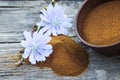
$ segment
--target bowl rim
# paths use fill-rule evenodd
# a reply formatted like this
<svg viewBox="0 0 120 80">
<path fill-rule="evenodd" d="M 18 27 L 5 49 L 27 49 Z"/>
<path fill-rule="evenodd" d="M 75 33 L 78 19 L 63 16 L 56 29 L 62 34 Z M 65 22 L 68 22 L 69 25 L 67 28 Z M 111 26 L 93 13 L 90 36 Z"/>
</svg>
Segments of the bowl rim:
<svg viewBox="0 0 120 80">
<path fill-rule="evenodd" d="M 78 17 L 81 11 L 85 5 L 88 1 L 89 0 L 85 0 L 85 2 L 84 0 L 79 8 L 75 18 L 75 30 L 78 37 L 81 41 L 82 42 L 87 45 L 91 47 L 98 48 L 103 48 L 115 46 L 115 45 L 120 44 L 120 41 L 115 42 L 111 44 L 103 45 L 98 45 L 92 44 L 86 41 L 79 35 L 78 28 L 78 24 L 77 24 L 79 17 Z"/>
</svg>

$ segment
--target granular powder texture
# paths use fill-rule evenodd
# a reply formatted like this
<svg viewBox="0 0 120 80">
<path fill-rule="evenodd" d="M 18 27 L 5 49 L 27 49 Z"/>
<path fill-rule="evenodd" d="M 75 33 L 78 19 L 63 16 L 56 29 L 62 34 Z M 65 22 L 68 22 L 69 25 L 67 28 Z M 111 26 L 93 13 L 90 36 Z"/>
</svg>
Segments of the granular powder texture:
<svg viewBox="0 0 120 80">
<path fill-rule="evenodd" d="M 115 0 L 113 1 L 109 1 L 111 2 L 104 3 L 98 6 L 90 12 L 87 16 L 87 17 L 84 22 L 82 29 L 82 35 L 84 36 L 82 36 L 84 40 L 92 44 L 99 45 L 106 45 L 114 43 L 120 41 L 120 1 Z"/>
<path fill-rule="evenodd" d="M 88 64 L 88 56 L 82 47 L 81 47 L 74 41 L 70 38 L 66 36 L 59 36 L 57 37 L 53 37 L 53 40 L 51 44 L 55 43 L 57 39 L 59 41 L 60 41 L 59 43 L 57 42 L 54 47 L 54 51 L 53 55 L 54 53 L 54 58 L 51 64 L 51 67 L 55 73 L 60 74 L 58 75 L 73 76 L 78 75 L 83 72 L 86 68 Z"/>
<path fill-rule="evenodd" d="M 54 50 L 52 54 L 47 58 L 45 62 L 36 63 L 38 64 L 35 66 L 42 67 L 47 67 L 52 68 L 52 69 L 56 74 L 64 76 L 76 76 L 80 74 L 85 71 L 87 67 L 89 62 L 88 57 L 88 55 L 82 47 L 73 40 L 70 38 L 66 36 L 60 35 L 58 36 L 52 36 L 52 39 L 49 44 L 51 44 L 53 46 L 53 50 Z"/>
</svg>

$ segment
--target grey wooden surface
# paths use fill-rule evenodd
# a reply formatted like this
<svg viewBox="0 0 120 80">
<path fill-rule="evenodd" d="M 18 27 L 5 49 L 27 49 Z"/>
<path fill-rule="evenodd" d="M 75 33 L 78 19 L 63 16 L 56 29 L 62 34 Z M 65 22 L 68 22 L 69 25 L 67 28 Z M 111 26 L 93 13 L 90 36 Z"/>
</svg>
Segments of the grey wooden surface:
<svg viewBox="0 0 120 80">
<path fill-rule="evenodd" d="M 39 12 L 42 8 L 45 5 L 49 5 L 47 4 L 51 1 L 49 0 L 40 0 L 36 1 L 0 1 L 0 80 L 120 80 L 120 59 L 119 57 L 115 58 L 106 57 L 93 52 L 90 48 L 86 47 L 85 48 L 88 52 L 89 53 L 89 57 L 90 63 L 87 69 L 82 75 L 74 77 L 56 76 L 58 75 L 54 74 L 50 68 L 46 68 L 42 69 L 35 66 L 33 66 L 29 64 L 25 64 L 19 67 L 15 67 L 14 64 L 17 60 L 13 59 L 17 57 L 13 57 L 18 55 L 17 54 L 17 53 L 21 48 L 20 42 L 23 38 L 23 34 L 22 34 L 24 30 L 31 30 L 33 25 L 38 22 L 39 22 Z M 69 35 L 79 43 L 80 42 L 76 35 L 75 31 L 74 30 L 74 26 L 75 16 L 77 12 L 79 7 L 81 6 L 82 2 L 78 0 L 69 1 L 65 0 L 60 0 L 58 3 L 62 5 L 66 10 L 66 12 L 65 12 L 69 17 L 73 18 L 73 26 L 69 31 Z"/>
</svg>

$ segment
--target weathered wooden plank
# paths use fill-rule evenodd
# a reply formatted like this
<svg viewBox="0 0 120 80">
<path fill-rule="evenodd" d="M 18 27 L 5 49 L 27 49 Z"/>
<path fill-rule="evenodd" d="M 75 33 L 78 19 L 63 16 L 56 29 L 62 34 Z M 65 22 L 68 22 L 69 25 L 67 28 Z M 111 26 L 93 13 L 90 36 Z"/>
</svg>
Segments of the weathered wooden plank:
<svg viewBox="0 0 120 80">
<path fill-rule="evenodd" d="M 19 6 L 28 7 L 26 6 L 30 7 L 29 6 L 33 7 L 36 6 L 40 6 L 40 5 L 42 6 L 47 3 L 43 0 L 37 1 L 38 0 L 30 1 L 26 1 L 22 0 L 24 1 L 18 0 L 20 1 L 0 1 L 0 6 Z M 32 3 L 32 4 L 31 5 L 31 3 Z"/>
<path fill-rule="evenodd" d="M 23 39 L 23 34 L 22 34 L 24 30 L 31 30 L 32 26 L 37 22 L 40 20 L 39 17 L 39 12 L 41 8 L 42 10 L 42 6 L 47 5 L 49 5 L 43 0 L 44 1 L 39 0 L 41 1 L 8 1 L 0 1 L 0 65 L 0 80 L 8 80 L 9 77 L 9 80 L 44 80 L 52 80 L 50 79 L 56 80 L 58 79 L 63 80 L 67 80 L 71 79 L 72 80 L 79 79 L 79 77 L 71 78 L 73 77 L 61 77 L 54 74 L 51 69 L 48 68 L 42 69 L 39 68 L 31 65 L 29 64 L 25 64 L 20 67 L 16 67 L 15 68 L 14 63 L 18 61 L 15 59 L 13 59 L 13 56 L 18 56 L 14 53 L 16 53 L 22 48 L 19 42 L 20 41 Z M 73 35 L 74 31 L 72 30 L 70 30 L 72 36 L 75 36 L 75 34 Z M 71 17 L 73 17 L 73 15 L 70 15 L 71 13 L 66 13 Z M 71 9 L 67 6 L 65 7 L 68 8 L 72 11 L 72 7 Z M 62 5 L 66 5 L 67 4 L 64 4 Z"/>
<path fill-rule="evenodd" d="M 94 57 L 90 57 L 90 61 L 91 61 L 86 74 L 82 75 L 83 76 L 71 77 L 63 77 L 55 75 L 50 68 L 46 68 L 42 69 L 35 66 L 33 66 L 27 63 L 23 63 L 25 64 L 19 67 L 15 67 L 14 64 L 14 63 L 18 61 L 17 60 L 16 58 L 17 54 L 11 54 L 3 55 L 5 54 L 0 54 L 0 65 L 1 63 L 0 67 L 3 67 L 1 68 L 0 69 L 0 80 L 4 80 L 6 78 L 10 78 L 12 80 L 19 80 L 20 77 L 20 80 L 30 80 L 35 79 L 35 80 L 39 79 L 46 80 L 52 80 L 50 79 L 57 80 L 100 80 L 98 79 L 107 80 L 112 80 L 111 78 L 115 79 L 119 74 L 120 74 L 118 70 L 120 70 L 120 68 L 117 66 L 120 66 L 119 58 L 113 59 L 106 57 L 101 56 L 97 54 L 94 53 L 89 56 L 92 56 L 94 55 Z M 104 63 L 104 68 L 103 66 Z M 110 75 L 111 74 L 112 74 L 114 75 Z M 110 76 L 110 78 L 108 77 Z M 118 78 L 117 80 L 119 80 Z M 95 57 L 97 58 L 94 58 Z M 113 70 L 110 70 L 111 69 Z"/>
<path fill-rule="evenodd" d="M 55 74 L 53 72 L 50 68 L 44 68 L 44 69 L 33 66 L 28 63 L 23 63 L 25 64 L 19 67 L 17 67 L 13 64 L 18 61 L 17 60 L 16 58 L 18 54 L 16 53 L 23 47 L 20 45 L 20 41 L 24 39 L 23 34 L 22 34 L 24 30 L 31 30 L 33 25 L 40 20 L 39 17 L 39 12 L 45 4 L 47 6 L 50 1 L 51 0 L 47 0 L 47 2 L 43 0 L 27 1 L 21 0 L 23 1 L 0 1 L 0 80 L 119 80 L 120 78 L 120 59 L 119 57 L 113 58 L 114 57 L 111 58 L 100 55 L 94 52 L 89 48 L 83 45 L 88 52 L 90 57 L 90 63 L 87 70 L 86 70 L 85 74 L 81 75 L 82 76 L 70 77 L 62 76 L 62 77 Z M 60 0 L 59 3 L 60 4 L 66 9 L 65 13 L 70 17 L 73 19 L 73 26 L 69 31 L 69 36 L 70 36 L 78 42 L 79 42 L 79 40 L 76 36 L 76 34 L 74 28 L 75 24 L 74 23 L 77 11 L 78 11 L 78 7 L 81 5 L 81 1 L 65 1 Z"/>
<path fill-rule="evenodd" d="M 13 43 L 0 43 L 0 54 L 9 54 L 7 53 L 11 54 L 14 54 L 18 52 L 22 47 L 21 47 L 20 43 L 15 43 L 11 42 Z"/>
</svg>

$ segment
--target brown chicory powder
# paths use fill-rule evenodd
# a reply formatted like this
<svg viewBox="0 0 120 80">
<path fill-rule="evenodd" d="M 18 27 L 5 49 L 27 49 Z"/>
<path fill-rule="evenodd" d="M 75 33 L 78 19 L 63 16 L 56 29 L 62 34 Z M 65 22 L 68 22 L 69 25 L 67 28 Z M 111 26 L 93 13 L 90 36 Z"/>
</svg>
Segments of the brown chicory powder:
<svg viewBox="0 0 120 80">
<path fill-rule="evenodd" d="M 92 44 L 99 45 L 106 45 L 114 43 L 120 41 L 120 2 L 119 0 L 115 0 L 113 1 L 107 2 L 102 4 L 98 6 L 89 13 L 88 14 L 84 22 L 82 29 L 82 35 L 84 36 L 82 36 L 84 40 Z"/>
<path fill-rule="evenodd" d="M 87 67 L 89 62 L 88 58 L 88 54 L 86 52 L 82 47 L 69 37 L 62 35 L 58 35 L 60 36 L 52 36 L 52 39 L 49 44 L 51 44 L 53 47 L 53 53 L 48 57 L 47 58 L 45 62 L 41 62 L 36 64 L 36 66 L 41 67 L 47 67 L 52 68 L 53 71 L 57 74 L 63 76 L 76 76 L 80 74 L 85 71 Z"/>
</svg>

